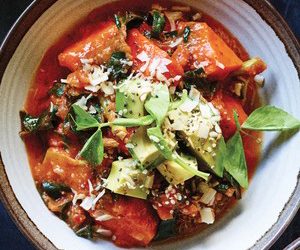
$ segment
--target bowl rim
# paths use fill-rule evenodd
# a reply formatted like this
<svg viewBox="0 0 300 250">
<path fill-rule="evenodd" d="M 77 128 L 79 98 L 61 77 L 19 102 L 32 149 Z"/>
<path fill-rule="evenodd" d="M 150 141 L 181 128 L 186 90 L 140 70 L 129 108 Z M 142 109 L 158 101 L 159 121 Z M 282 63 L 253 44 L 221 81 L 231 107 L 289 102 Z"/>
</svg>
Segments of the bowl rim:
<svg viewBox="0 0 300 250">
<path fill-rule="evenodd" d="M 54 244 L 41 232 L 27 214 L 17 199 L 9 182 L 0 151 L 0 198 L 11 217 L 18 228 L 37 249 L 57 249 Z M 27 7 L 15 22 L 4 39 L 0 47 L 0 79 L 2 80 L 5 70 L 11 58 L 22 39 L 31 27 L 45 11 L 53 5 L 58 0 L 33 0 L 31 4 Z M 277 11 L 271 3 L 267 0 L 242 0 L 254 9 L 273 30 L 284 45 L 289 57 L 291 58 L 300 78 L 300 46 L 298 41 L 288 25 L 281 15 Z M 271 227 L 250 249 L 267 249 L 271 247 L 282 234 L 291 222 L 300 207 L 300 170 L 297 179 L 297 184 L 291 196 L 280 213 L 276 222 Z"/>
</svg>

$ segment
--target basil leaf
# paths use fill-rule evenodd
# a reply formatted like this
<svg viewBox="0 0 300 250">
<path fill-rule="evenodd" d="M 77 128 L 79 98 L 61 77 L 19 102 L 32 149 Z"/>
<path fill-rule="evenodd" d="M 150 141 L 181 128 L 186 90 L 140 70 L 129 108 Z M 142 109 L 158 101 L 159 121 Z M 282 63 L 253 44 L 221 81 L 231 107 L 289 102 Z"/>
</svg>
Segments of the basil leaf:
<svg viewBox="0 0 300 250">
<path fill-rule="evenodd" d="M 225 169 L 243 188 L 247 188 L 248 186 L 248 173 L 246 161 L 244 151 L 242 139 L 240 134 L 238 130 L 231 139 L 229 139 L 226 145 L 227 147 L 226 157 L 224 158 L 223 159 L 223 163 L 225 167 Z"/>
<path fill-rule="evenodd" d="M 185 43 L 189 42 L 188 41 L 189 36 L 191 32 L 191 30 L 189 26 L 186 26 L 184 30 L 183 37 Z"/>
<path fill-rule="evenodd" d="M 155 239 L 156 240 L 161 240 L 166 239 L 168 238 L 176 235 L 176 220 L 174 219 L 170 219 L 168 220 L 162 220 L 159 225 L 158 228 L 157 233 Z"/>
<path fill-rule="evenodd" d="M 100 123 L 90 114 L 84 110 L 78 105 L 77 104 L 73 104 L 72 107 L 72 109 L 75 115 L 75 119 L 71 114 L 71 117 L 73 120 L 76 126 L 76 130 L 79 131 L 89 129 L 91 128 L 95 128 L 99 127 Z"/>
<path fill-rule="evenodd" d="M 150 115 L 156 120 L 157 124 L 157 126 L 160 126 L 165 118 L 167 114 L 169 106 L 170 101 L 169 92 L 167 85 L 163 84 L 158 84 L 154 86 L 154 96 L 151 96 L 145 103 L 145 108 Z"/>
<path fill-rule="evenodd" d="M 209 174 L 199 171 L 190 166 L 184 159 L 175 152 L 175 154 L 169 146 L 167 141 L 164 137 L 159 127 L 154 127 L 152 128 L 147 129 L 147 134 L 149 138 L 152 142 L 157 148 L 164 157 L 165 159 L 169 160 L 173 160 L 186 170 L 193 174 L 198 176 L 206 180 L 208 179 Z"/>
<path fill-rule="evenodd" d="M 87 141 L 79 153 L 80 156 L 93 165 L 98 165 L 102 162 L 104 154 L 104 147 L 102 137 L 102 132 L 100 128 L 87 140 Z"/>
<path fill-rule="evenodd" d="M 158 38 L 160 34 L 161 34 L 164 29 L 165 25 L 165 19 L 163 14 L 156 10 L 155 11 L 154 9 L 152 17 L 153 16 L 152 32 L 152 36 Z"/>
<path fill-rule="evenodd" d="M 115 125 L 127 127 L 146 126 L 147 126 L 153 123 L 154 121 L 153 117 L 149 115 L 148 116 L 144 116 L 139 118 L 118 118 L 114 120 L 114 121 L 109 124 L 114 125 Z"/>
<path fill-rule="evenodd" d="M 122 28 L 121 27 L 121 23 L 118 15 L 116 14 L 114 14 L 114 17 L 115 23 L 118 29 Z"/>
<path fill-rule="evenodd" d="M 221 138 L 218 143 L 218 145 L 216 151 L 217 153 L 215 163 L 215 168 L 212 169 L 217 176 L 222 177 L 223 177 L 224 169 L 224 161 L 226 157 L 227 151 L 226 144 L 224 138 L 225 137 L 221 137 Z"/>
<path fill-rule="evenodd" d="M 300 127 L 300 121 L 281 109 L 271 106 L 267 106 L 261 107 L 257 109 L 253 112 L 251 114 L 246 121 L 242 124 L 242 128 L 245 129 L 261 131 L 283 131 L 293 129 L 299 129 Z"/>
</svg>

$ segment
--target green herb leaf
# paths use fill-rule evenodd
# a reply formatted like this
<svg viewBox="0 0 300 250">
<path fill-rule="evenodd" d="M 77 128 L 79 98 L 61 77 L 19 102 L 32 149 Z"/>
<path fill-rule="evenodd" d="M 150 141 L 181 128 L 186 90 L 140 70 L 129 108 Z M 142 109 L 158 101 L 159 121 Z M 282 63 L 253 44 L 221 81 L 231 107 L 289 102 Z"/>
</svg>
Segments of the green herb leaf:
<svg viewBox="0 0 300 250">
<path fill-rule="evenodd" d="M 149 138 L 152 142 L 157 148 L 164 157 L 168 160 L 173 160 L 181 166 L 186 170 L 193 174 L 198 176 L 206 180 L 208 179 L 209 174 L 199 171 L 190 166 L 185 160 L 170 148 L 167 141 L 163 135 L 159 127 L 155 127 L 147 129 L 147 134 Z"/>
<path fill-rule="evenodd" d="M 121 27 L 121 23 L 118 15 L 116 14 L 114 14 L 114 17 L 115 23 L 118 29 L 122 28 Z"/>
<path fill-rule="evenodd" d="M 153 17 L 152 32 L 152 36 L 157 38 L 163 32 L 165 25 L 165 19 L 163 14 L 156 10 L 154 10 L 153 13 Z"/>
<path fill-rule="evenodd" d="M 116 112 L 118 112 L 125 109 L 126 103 L 125 93 L 120 91 L 118 88 L 116 91 L 116 99 L 115 97 L 116 103 Z"/>
<path fill-rule="evenodd" d="M 218 145 L 216 151 L 217 152 L 215 164 L 215 168 L 213 168 L 214 173 L 218 176 L 221 177 L 223 177 L 224 167 L 224 161 L 226 157 L 227 151 L 226 145 L 225 141 L 223 137 L 222 136 L 218 143 Z"/>
<path fill-rule="evenodd" d="M 184 30 L 183 37 L 185 43 L 189 42 L 188 41 L 189 36 L 191 32 L 191 30 L 189 26 L 186 26 Z"/>
<path fill-rule="evenodd" d="M 167 85 L 163 84 L 158 84 L 154 86 L 154 94 L 146 101 L 144 106 L 147 111 L 156 121 L 158 126 L 160 126 L 165 118 L 167 114 L 169 106 L 170 101 L 169 92 Z"/>
<path fill-rule="evenodd" d="M 226 158 L 223 158 L 223 163 L 225 167 L 225 169 L 242 187 L 247 188 L 248 186 L 248 173 L 246 161 L 244 151 L 242 139 L 240 134 L 238 130 L 233 137 L 229 139 L 226 146 L 227 146 Z"/>
<path fill-rule="evenodd" d="M 72 107 L 75 117 L 71 116 L 76 126 L 76 130 L 79 131 L 88 129 L 95 128 L 99 127 L 100 123 L 90 114 L 84 110 L 78 105 L 77 104 L 73 104 Z"/>
<path fill-rule="evenodd" d="M 261 131 L 283 131 L 293 129 L 299 129 L 300 127 L 300 121 L 281 109 L 277 108 L 273 106 L 265 106 L 257 109 L 253 112 L 251 114 L 248 118 L 242 125 L 242 129 L 245 129 Z"/>
<path fill-rule="evenodd" d="M 98 165 L 102 162 L 104 154 L 104 147 L 102 137 L 102 132 L 100 128 L 87 140 L 87 141 L 79 153 L 80 156 L 93 165 Z"/>
<path fill-rule="evenodd" d="M 176 235 L 176 221 L 175 219 L 172 219 L 168 220 L 162 220 L 159 225 L 158 227 L 157 234 L 155 238 L 155 240 L 161 240 L 169 238 Z"/>
<path fill-rule="evenodd" d="M 114 120 L 114 121 L 109 124 L 114 125 L 115 125 L 127 127 L 146 126 L 147 126 L 153 123 L 154 121 L 153 117 L 149 115 L 148 116 L 144 116 L 139 118 L 118 118 Z"/>
</svg>

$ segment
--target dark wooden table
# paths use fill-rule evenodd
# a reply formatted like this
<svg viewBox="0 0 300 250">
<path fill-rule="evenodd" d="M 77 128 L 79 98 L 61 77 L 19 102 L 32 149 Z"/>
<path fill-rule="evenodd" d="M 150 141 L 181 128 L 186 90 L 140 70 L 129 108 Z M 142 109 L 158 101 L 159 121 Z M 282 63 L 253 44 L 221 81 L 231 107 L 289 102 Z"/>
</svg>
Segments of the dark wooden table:
<svg viewBox="0 0 300 250">
<path fill-rule="evenodd" d="M 31 244 L 19 231 L 7 213 L 0 201 L 0 250 L 33 250 L 35 249 Z M 11 26 L 22 12 L 33 0 L 0 0 L 0 42 L 2 41 Z M 300 38 L 300 0 L 270 0 L 270 1 L 282 15 L 285 18 L 299 40 Z M 299 212 L 288 228 L 271 249 L 274 250 L 284 249 L 288 245 L 300 237 L 300 212 Z"/>
</svg>

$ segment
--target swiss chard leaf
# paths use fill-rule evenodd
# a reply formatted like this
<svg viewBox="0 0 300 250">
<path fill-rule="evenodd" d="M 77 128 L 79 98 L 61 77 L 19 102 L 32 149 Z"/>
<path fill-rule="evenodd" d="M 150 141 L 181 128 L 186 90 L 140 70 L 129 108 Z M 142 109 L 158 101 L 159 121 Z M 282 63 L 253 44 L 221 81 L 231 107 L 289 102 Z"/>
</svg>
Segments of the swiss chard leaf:
<svg viewBox="0 0 300 250">
<path fill-rule="evenodd" d="M 67 84 L 61 83 L 57 83 L 50 89 L 49 93 L 50 95 L 54 95 L 58 97 L 64 96 L 63 95 L 65 91 L 66 85 Z"/>
<path fill-rule="evenodd" d="M 122 79 L 126 77 L 129 69 L 130 67 L 128 64 L 129 61 L 127 61 L 125 52 L 124 52 L 118 51 L 120 52 L 115 52 L 112 54 L 107 66 L 111 71 L 111 75 L 113 79 L 114 80 L 118 80 Z"/>
<path fill-rule="evenodd" d="M 252 112 L 246 121 L 242 125 L 242 129 L 254 130 L 259 131 L 282 131 L 294 129 L 300 129 L 300 121 L 281 109 L 269 105 L 267 106 L 261 107 Z"/>
<path fill-rule="evenodd" d="M 93 165 L 98 165 L 102 162 L 104 154 L 104 147 L 102 137 L 102 132 L 100 128 L 87 140 L 87 141 L 79 153 L 80 156 Z"/>
<path fill-rule="evenodd" d="M 130 127 L 143 126 L 147 126 L 153 123 L 154 122 L 154 118 L 152 116 L 148 115 L 149 116 L 145 116 L 138 118 L 118 118 L 116 119 L 112 122 L 110 124 L 119 126 Z"/>
<path fill-rule="evenodd" d="M 163 32 L 165 25 L 165 19 L 164 14 L 156 10 L 154 10 L 152 14 L 153 18 L 152 31 L 152 36 L 156 38 L 158 38 L 161 33 Z"/>
<path fill-rule="evenodd" d="M 121 24 L 119 16 L 116 14 L 114 14 L 114 20 L 117 27 L 119 30 L 121 28 Z"/>
<path fill-rule="evenodd" d="M 22 131 L 28 132 L 32 133 L 33 132 L 48 130 L 52 128 L 53 128 L 53 122 L 55 118 L 55 114 L 57 110 L 54 106 L 52 109 L 50 107 L 49 109 L 44 111 L 40 116 L 35 117 L 28 114 L 24 111 L 21 111 L 20 114 L 22 126 Z"/>
<path fill-rule="evenodd" d="M 189 26 L 186 26 L 184 30 L 183 37 L 184 42 L 187 43 L 188 41 L 189 35 L 190 37 L 191 30 Z"/>
<path fill-rule="evenodd" d="M 239 131 L 237 131 L 232 138 L 229 139 L 226 146 L 227 146 L 226 158 L 224 159 L 223 157 L 223 163 L 225 167 L 225 169 L 243 188 L 247 188 L 248 186 L 248 171 L 245 157 L 242 139 Z"/>
<path fill-rule="evenodd" d="M 71 116 L 75 124 L 77 132 L 78 131 L 80 131 L 88 129 L 95 128 L 99 127 L 100 123 L 90 114 L 81 108 L 79 105 L 73 104 L 72 107 L 73 112 L 75 117 Z"/>
<path fill-rule="evenodd" d="M 150 115 L 156 120 L 158 126 L 160 126 L 165 118 L 167 114 L 169 106 L 170 100 L 169 91 L 167 85 L 163 84 L 156 84 L 154 88 L 154 96 L 152 95 L 145 103 L 145 108 Z"/>
<path fill-rule="evenodd" d="M 92 239 L 93 237 L 93 230 L 91 225 L 89 224 L 81 228 L 75 232 L 77 236 L 78 235 L 80 237 L 86 238 L 88 239 Z"/>
<path fill-rule="evenodd" d="M 161 240 L 169 238 L 176 235 L 176 221 L 175 219 L 172 219 L 168 220 L 162 220 L 159 225 L 158 227 L 157 234 L 155 238 L 155 240 Z"/>
<path fill-rule="evenodd" d="M 42 187 L 45 192 L 51 197 L 55 199 L 57 199 L 61 197 L 61 192 L 66 191 L 64 192 L 69 192 L 72 190 L 69 187 L 63 184 L 54 183 L 45 181 L 45 182 L 42 183 Z"/>
</svg>

